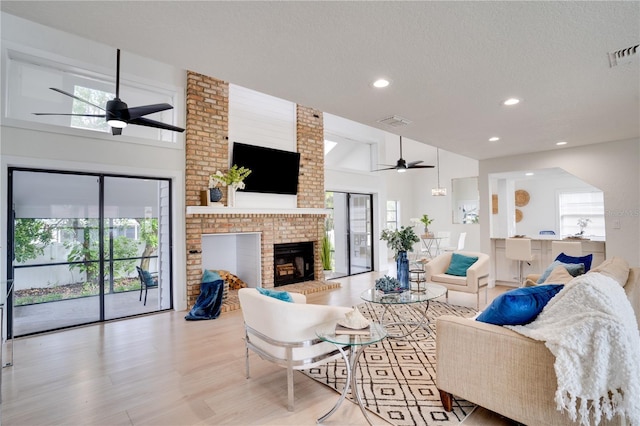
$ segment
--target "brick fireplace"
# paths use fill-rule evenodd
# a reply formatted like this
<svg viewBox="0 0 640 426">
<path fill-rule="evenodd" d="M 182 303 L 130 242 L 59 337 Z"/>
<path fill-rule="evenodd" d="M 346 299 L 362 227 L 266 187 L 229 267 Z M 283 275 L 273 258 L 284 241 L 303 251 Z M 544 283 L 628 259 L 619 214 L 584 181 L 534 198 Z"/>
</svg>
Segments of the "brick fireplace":
<svg viewBox="0 0 640 426">
<path fill-rule="evenodd" d="M 209 211 L 205 209 L 189 210 L 190 206 L 200 206 L 200 191 L 206 188 L 209 174 L 228 168 L 228 83 L 189 71 L 187 77 L 187 97 L 185 189 L 187 211 L 186 220 L 187 274 L 187 305 L 192 306 L 200 292 L 200 282 L 202 275 L 202 235 L 224 233 L 260 232 L 261 236 L 261 259 L 262 287 L 274 288 L 274 245 L 310 241 L 313 245 L 313 269 L 315 277 L 322 277 L 322 267 L 320 259 L 320 242 L 324 233 L 324 215 L 321 211 L 324 207 L 324 142 L 322 112 L 298 105 L 296 109 L 297 121 L 296 126 L 297 148 L 301 155 L 299 182 L 297 200 L 297 209 L 288 209 L 282 212 L 231 208 L 227 211 Z"/>
</svg>

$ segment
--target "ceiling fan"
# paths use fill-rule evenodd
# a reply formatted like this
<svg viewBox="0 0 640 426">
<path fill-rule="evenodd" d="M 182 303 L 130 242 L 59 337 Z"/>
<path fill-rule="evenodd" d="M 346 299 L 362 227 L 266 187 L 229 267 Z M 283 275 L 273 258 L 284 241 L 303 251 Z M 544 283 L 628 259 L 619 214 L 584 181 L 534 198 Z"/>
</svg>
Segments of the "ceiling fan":
<svg viewBox="0 0 640 426">
<path fill-rule="evenodd" d="M 95 117 L 101 117 L 105 118 L 107 123 L 110 127 L 113 135 L 121 135 L 123 128 L 130 124 L 157 128 L 179 132 L 184 132 L 185 129 L 146 118 L 143 116 L 174 108 L 170 104 L 166 103 L 147 105 L 129 108 L 119 97 L 120 63 L 120 49 L 117 49 L 116 90 L 115 98 L 107 102 L 104 108 L 72 94 L 56 88 L 49 88 L 52 90 L 80 101 L 104 111 L 104 114 L 86 114 L 64 113 L 34 113 L 34 115 L 53 115 L 72 116 Z"/>
<path fill-rule="evenodd" d="M 434 168 L 434 165 L 419 165 L 424 161 L 420 160 L 414 161 L 407 163 L 402 157 L 402 136 L 400 136 L 400 157 L 397 161 L 396 165 L 389 165 L 381 164 L 384 166 L 388 166 L 387 168 L 379 169 L 373 171 L 394 170 L 400 173 L 405 172 L 410 169 L 423 168 Z"/>
</svg>

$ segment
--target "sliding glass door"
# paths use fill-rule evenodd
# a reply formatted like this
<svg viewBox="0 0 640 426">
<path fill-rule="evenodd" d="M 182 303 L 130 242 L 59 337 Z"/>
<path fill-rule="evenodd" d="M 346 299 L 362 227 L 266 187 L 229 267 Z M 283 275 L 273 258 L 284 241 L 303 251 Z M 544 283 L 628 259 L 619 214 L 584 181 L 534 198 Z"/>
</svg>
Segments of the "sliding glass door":
<svg viewBox="0 0 640 426">
<path fill-rule="evenodd" d="M 14 334 L 18 336 L 156 311 L 171 308 L 170 222 L 170 184 L 169 180 L 43 170 L 9 169 L 11 215 L 8 226 L 9 278 L 14 278 L 14 308 L 12 317 Z M 158 287 L 149 289 L 145 303 L 136 266 L 158 275 Z"/>
<path fill-rule="evenodd" d="M 373 228 L 373 211 L 372 206 L 373 198 L 371 194 L 346 193 L 341 192 L 326 192 L 326 207 L 332 211 L 327 221 L 327 226 L 332 244 L 333 252 L 333 269 L 331 277 L 345 276 L 373 271 L 373 246 L 372 242 Z"/>
</svg>

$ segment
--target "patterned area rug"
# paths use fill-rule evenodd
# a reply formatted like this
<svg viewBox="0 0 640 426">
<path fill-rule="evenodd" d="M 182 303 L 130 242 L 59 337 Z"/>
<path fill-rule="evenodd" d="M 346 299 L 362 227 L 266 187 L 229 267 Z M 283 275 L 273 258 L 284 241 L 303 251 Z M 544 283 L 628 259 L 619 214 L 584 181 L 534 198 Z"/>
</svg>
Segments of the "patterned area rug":
<svg viewBox="0 0 640 426">
<path fill-rule="evenodd" d="M 475 405 L 463 399 L 454 399 L 454 410 L 448 413 L 443 409 L 435 383 L 436 372 L 435 345 L 435 318 L 447 314 L 469 317 L 477 313 L 472 309 L 439 302 L 431 302 L 427 314 L 430 332 L 421 329 L 411 335 L 414 340 L 402 339 L 386 339 L 378 343 L 367 347 L 360 359 L 358 370 L 358 383 L 362 397 L 367 409 L 396 426 L 415 425 L 457 425 L 473 411 Z M 317 368 L 303 371 L 307 375 L 339 392 L 344 388 L 346 373 L 343 361 L 336 361 Z M 367 317 L 377 321 L 381 306 L 367 303 L 357 307 Z M 400 318 L 415 317 L 415 313 L 409 308 L 398 308 L 395 318 L 384 317 L 386 321 L 391 322 Z M 402 334 L 397 326 L 389 327 L 390 334 Z"/>
</svg>

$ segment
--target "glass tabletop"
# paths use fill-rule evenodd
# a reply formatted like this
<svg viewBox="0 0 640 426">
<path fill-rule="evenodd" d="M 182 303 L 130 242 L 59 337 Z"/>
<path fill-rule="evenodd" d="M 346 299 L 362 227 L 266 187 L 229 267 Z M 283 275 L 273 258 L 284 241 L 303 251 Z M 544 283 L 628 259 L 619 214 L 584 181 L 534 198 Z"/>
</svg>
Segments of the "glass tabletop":
<svg viewBox="0 0 640 426">
<path fill-rule="evenodd" d="M 369 334 L 354 335 L 350 334 L 336 334 L 335 331 L 337 322 L 334 320 L 322 324 L 317 327 L 316 332 L 317 337 L 324 341 L 340 345 L 348 345 L 352 346 L 361 345 L 369 345 L 382 340 L 387 336 L 387 332 L 383 326 L 375 322 L 370 322 Z"/>
<path fill-rule="evenodd" d="M 404 304 L 419 303 L 431 300 L 443 296 L 447 290 L 444 286 L 437 284 L 430 283 L 424 285 L 424 290 L 419 292 L 408 290 L 401 293 L 390 293 L 386 294 L 373 288 L 366 290 L 360 294 L 360 298 L 368 302 L 384 304 Z"/>
</svg>

